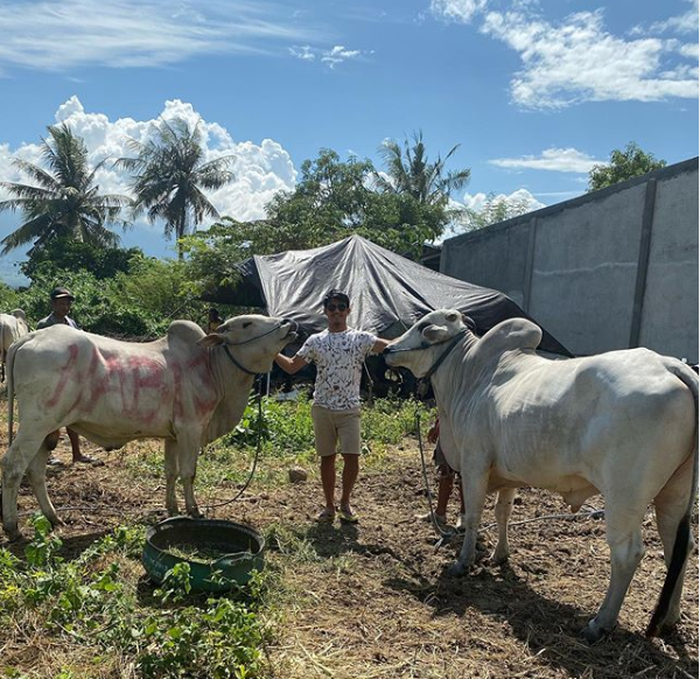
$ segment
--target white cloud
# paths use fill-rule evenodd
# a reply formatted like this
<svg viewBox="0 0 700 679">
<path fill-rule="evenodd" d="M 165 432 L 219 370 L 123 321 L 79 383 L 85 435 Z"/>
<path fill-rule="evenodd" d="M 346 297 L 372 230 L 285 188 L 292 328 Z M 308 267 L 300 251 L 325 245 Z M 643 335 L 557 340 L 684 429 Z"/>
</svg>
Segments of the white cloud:
<svg viewBox="0 0 700 679">
<path fill-rule="evenodd" d="M 349 59 L 354 59 L 363 54 L 358 50 L 349 50 L 341 45 L 337 45 L 327 52 L 321 57 L 321 61 L 328 64 L 332 69 L 337 64 L 341 63 Z"/>
<path fill-rule="evenodd" d="M 656 22 L 650 25 L 647 30 L 650 32 L 670 32 L 684 34 L 698 34 L 698 0 L 686 0 L 693 6 L 681 15 L 671 17 L 668 19 Z M 638 27 L 634 30 L 643 31 L 643 27 Z"/>
<path fill-rule="evenodd" d="M 474 194 L 466 193 L 463 198 L 464 206 L 471 210 L 479 212 L 486 206 L 487 202 L 494 203 L 505 203 L 509 205 L 514 205 L 521 206 L 529 212 L 545 207 L 545 204 L 536 199 L 527 189 L 521 188 L 507 195 L 506 194 L 488 195 L 481 192 Z"/>
<path fill-rule="evenodd" d="M 175 100 L 167 101 L 158 117 L 145 121 L 137 121 L 131 118 L 121 118 L 111 122 L 105 114 L 87 112 L 77 97 L 73 96 L 58 108 L 55 118 L 57 123 L 66 122 L 77 135 L 84 138 L 89 151 L 90 163 L 94 164 L 107 157 L 111 159 L 134 155 L 127 145 L 130 138 L 143 142 L 153 134 L 159 119 L 183 118 L 191 125 L 199 123 L 207 161 L 226 155 L 235 155 L 235 162 L 232 166 L 235 178 L 233 182 L 215 191 L 206 193 L 221 215 L 227 215 L 239 220 L 252 220 L 264 217 L 264 206 L 280 190 L 293 190 L 296 179 L 296 171 L 288 152 L 276 141 L 266 138 L 259 144 L 249 141 L 236 142 L 225 128 L 217 123 L 204 121 L 190 103 Z M 27 181 L 11 164 L 12 157 L 19 157 L 41 165 L 39 144 L 25 144 L 12 152 L 8 144 L 0 144 L 0 179 L 4 181 Z M 128 194 L 129 177 L 125 171 L 114 168 L 112 162 L 107 162 L 95 177 L 102 193 Z M 162 233 L 163 224 L 150 225 L 139 221 L 134 229 Z M 0 200 L 9 196 L 0 194 Z"/>
<path fill-rule="evenodd" d="M 678 46 L 678 52 L 682 55 L 690 59 L 697 61 L 699 56 L 699 47 L 698 43 L 688 43 Z"/>
<path fill-rule="evenodd" d="M 604 30 L 602 11 L 574 14 L 559 26 L 542 20 L 527 18 L 519 13 L 487 14 L 482 28 L 483 32 L 503 41 L 519 53 L 524 67 L 511 81 L 511 93 L 515 102 L 526 107 L 537 108 L 559 108 L 584 101 L 625 100 L 654 101 L 673 96 L 686 98 L 697 97 L 698 87 L 697 79 L 664 71 L 664 64 L 673 51 L 666 41 L 654 38 L 627 40 L 612 35 Z"/>
<path fill-rule="evenodd" d="M 467 23 L 471 22 L 472 18 L 484 11 L 487 5 L 487 0 L 431 0 L 430 10 L 434 15 L 443 17 L 447 19 Z"/>
<path fill-rule="evenodd" d="M 573 148 L 550 148 L 544 150 L 539 157 L 529 155 L 516 158 L 504 158 L 489 160 L 490 164 L 500 167 L 514 170 L 525 169 L 543 170 L 561 172 L 588 173 L 594 165 L 605 164 L 607 161 L 599 161 L 584 153 Z"/>
<path fill-rule="evenodd" d="M 290 54 L 298 59 L 311 62 L 317 60 L 332 69 L 339 64 L 349 60 L 356 60 L 368 57 L 375 53 L 373 50 L 365 51 L 366 50 L 349 49 L 341 45 L 334 46 L 330 49 L 315 48 L 308 45 L 302 46 L 294 46 L 289 49 Z"/>
<path fill-rule="evenodd" d="M 450 207 L 454 209 L 466 208 L 477 213 L 482 211 L 490 204 L 505 204 L 507 207 L 506 211 L 511 213 L 522 214 L 547 207 L 525 188 L 520 188 L 509 194 L 488 194 L 481 192 L 475 194 L 465 193 L 461 202 L 453 199 L 450 200 Z M 466 223 L 454 222 L 448 225 L 440 238 L 436 240 L 435 244 L 441 243 L 445 240 L 464 233 L 469 230 L 468 219 Z"/>
<path fill-rule="evenodd" d="M 614 35 L 605 28 L 603 10 L 586 11 L 573 14 L 558 22 L 546 20 L 538 13 L 538 4 L 526 1 L 514 2 L 509 12 L 489 11 L 482 0 L 433 0 L 432 7 L 435 15 L 449 20 L 467 23 L 480 19 L 479 31 L 504 43 L 519 54 L 523 68 L 511 80 L 511 95 L 515 103 L 528 108 L 561 108 L 586 101 L 659 101 L 670 97 L 695 98 L 698 94 L 697 61 L 690 47 L 679 48 L 678 41 L 646 36 L 634 39 Z M 664 30 L 688 32 L 690 11 L 677 20 L 670 19 L 664 23 Z M 693 59 L 693 64 L 679 63 L 679 59 Z"/>
<path fill-rule="evenodd" d="M 317 58 L 312 49 L 309 45 L 305 45 L 300 47 L 292 47 L 288 49 L 291 55 L 299 59 L 307 61 L 313 61 Z"/>
<path fill-rule="evenodd" d="M 63 0 L 59 3 L 42 0 L 10 0 L 3 3 L 0 15 L 0 73 L 17 66 L 54 71 L 63 71 L 84 65 L 113 67 L 158 66 L 180 62 L 197 55 L 248 52 L 276 51 L 278 44 L 315 38 L 314 31 L 291 20 L 285 24 L 283 6 L 270 3 L 252 3 L 245 0 L 216 0 L 184 2 L 174 5 L 168 0 L 113 0 L 96 6 L 92 0 Z"/>
</svg>

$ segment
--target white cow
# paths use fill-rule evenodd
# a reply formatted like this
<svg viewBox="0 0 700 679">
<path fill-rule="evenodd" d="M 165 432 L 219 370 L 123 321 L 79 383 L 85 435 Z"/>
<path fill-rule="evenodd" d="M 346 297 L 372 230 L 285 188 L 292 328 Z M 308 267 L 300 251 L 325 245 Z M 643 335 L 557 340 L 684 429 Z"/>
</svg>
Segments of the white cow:
<svg viewBox="0 0 700 679">
<path fill-rule="evenodd" d="M 25 312 L 21 309 L 15 309 L 9 314 L 0 313 L 0 381 L 5 381 L 5 368 L 7 356 L 7 352 L 11 344 L 16 340 L 29 332 Z"/>
<path fill-rule="evenodd" d="M 493 557 L 498 560 L 508 557 L 507 527 L 515 487 L 538 487 L 558 491 L 575 512 L 590 495 L 604 495 L 607 539 L 611 554 L 611 577 L 607 593 L 598 613 L 582 632 L 589 641 L 597 640 L 614 628 L 625 595 L 644 550 L 640 527 L 649 503 L 653 501 L 668 570 L 664 590 L 646 634 L 654 635 L 677 623 L 687 555 L 694 545 L 688 522 L 695 494 L 698 379 L 694 372 L 680 361 L 643 349 L 622 350 L 579 359 L 551 360 L 534 353 L 543 333 L 532 321 L 514 318 L 500 323 L 479 339 L 466 327 L 459 311 L 441 309 L 428 314 L 387 347 L 386 360 L 390 366 L 406 366 L 418 377 L 430 377 L 439 408 L 441 443 L 449 465 L 461 471 L 466 509 L 466 532 L 458 561 L 450 569 L 453 574 L 462 574 L 474 563 L 476 538 L 486 493 L 500 490 L 496 511 L 500 537 Z"/>
<path fill-rule="evenodd" d="M 233 429 L 245 409 L 255 374 L 270 371 L 275 354 L 296 337 L 294 322 L 250 314 L 227 320 L 214 334 L 207 335 L 195 324 L 184 320 L 171 323 L 166 336 L 154 342 L 139 344 L 119 341 L 57 325 L 25 336 L 11 346 L 8 358 L 8 393 L 10 414 L 14 393 L 18 400 L 20 422 L 17 436 L 2 460 L 2 505 L 4 529 L 10 539 L 18 539 L 17 500 L 19 483 L 26 471 L 41 509 L 54 525 L 60 523 L 46 490 L 45 473 L 48 453 L 57 443 L 57 429 L 66 426 L 107 449 L 118 448 L 133 439 L 162 438 L 165 442 L 166 506 L 170 516 L 179 513 L 174 487 L 178 474 L 182 481 L 188 514 L 201 517 L 192 491 L 199 448 Z"/>
</svg>

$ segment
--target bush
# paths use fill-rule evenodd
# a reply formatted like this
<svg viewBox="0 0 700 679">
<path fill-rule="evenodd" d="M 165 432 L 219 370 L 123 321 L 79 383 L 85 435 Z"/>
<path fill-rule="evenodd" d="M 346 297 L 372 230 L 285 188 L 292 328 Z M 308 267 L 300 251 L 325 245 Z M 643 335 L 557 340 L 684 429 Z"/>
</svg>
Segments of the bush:
<svg viewBox="0 0 700 679">
<path fill-rule="evenodd" d="M 173 319 L 203 320 L 206 314 L 206 305 L 196 301 L 188 291 L 184 268 L 179 263 L 139 257 L 131 260 L 130 273 L 118 273 L 114 278 L 102 279 L 85 269 L 62 270 L 47 266 L 37 268 L 32 285 L 27 289 L 16 294 L 11 307 L 18 306 L 24 309 L 32 326 L 50 313 L 50 291 L 57 286 L 67 286 L 76 297 L 71 315 L 83 330 L 113 337 L 137 340 L 152 339 L 164 335 Z"/>
</svg>

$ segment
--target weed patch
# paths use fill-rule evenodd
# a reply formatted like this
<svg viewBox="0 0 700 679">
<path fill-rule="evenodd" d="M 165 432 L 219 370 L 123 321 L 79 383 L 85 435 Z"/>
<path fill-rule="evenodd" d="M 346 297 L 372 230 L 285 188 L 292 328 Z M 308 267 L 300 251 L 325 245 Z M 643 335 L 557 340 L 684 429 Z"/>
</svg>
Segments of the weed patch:
<svg viewBox="0 0 700 679">
<path fill-rule="evenodd" d="M 5 649 L 3 660 L 5 676 L 23 677 L 27 668 L 24 654 L 18 653 L 16 661 L 12 652 L 18 640 L 12 638 L 12 631 L 34 627 L 34 636 L 60 643 L 64 649 L 89 642 L 93 656 L 91 663 L 109 655 L 130 658 L 136 675 L 145 678 L 195 677 L 239 679 L 262 676 L 262 647 L 268 635 L 258 616 L 262 593 L 261 576 L 254 579 L 254 584 L 229 596 L 203 598 L 192 596 L 189 589 L 189 564 L 179 564 L 169 573 L 161 587 L 148 593 L 149 586 L 123 574 L 141 570 L 124 568 L 129 562 L 139 559 L 145 532 L 140 528 L 120 528 L 93 544 L 72 561 L 60 556 L 61 540 L 49 532 L 50 524 L 42 515 L 31 520 L 35 535 L 25 550 L 25 559 L 21 560 L 6 550 L 0 550 L 0 621 Z M 65 665 L 49 668 L 44 657 L 41 677 L 50 668 L 49 676 L 86 677 L 98 675 L 93 667 Z"/>
</svg>

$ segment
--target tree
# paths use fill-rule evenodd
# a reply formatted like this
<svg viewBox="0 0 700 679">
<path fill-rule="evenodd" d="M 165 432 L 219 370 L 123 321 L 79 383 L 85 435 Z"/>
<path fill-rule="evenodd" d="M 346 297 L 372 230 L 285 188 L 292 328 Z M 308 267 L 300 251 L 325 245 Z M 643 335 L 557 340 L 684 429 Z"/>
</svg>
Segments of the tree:
<svg viewBox="0 0 700 679">
<path fill-rule="evenodd" d="M 233 264 L 253 255 L 263 255 L 289 250 L 306 249 L 325 245 L 354 234 L 359 234 L 386 248 L 405 256 L 418 257 L 426 240 L 433 240 L 441 234 L 448 219 L 443 200 L 435 204 L 422 203 L 410 194 L 384 193 L 371 190 L 375 169 L 371 162 L 351 157 L 343 163 L 336 152 L 323 148 L 316 159 L 302 162 L 300 178 L 294 191 L 278 193 L 266 207 L 266 219 L 250 222 L 239 222 L 227 217 L 206 231 L 184 239 L 183 244 L 188 253 L 192 280 L 199 281 L 205 290 L 234 282 Z"/>
<path fill-rule="evenodd" d="M 130 187 L 135 195 L 133 206 L 134 218 L 145 210 L 151 224 L 159 219 L 165 220 L 165 234 L 169 239 L 174 234 L 178 240 L 190 232 L 192 226 L 197 227 L 207 216 L 217 219 L 221 216 L 214 206 L 204 194 L 202 190 L 219 188 L 233 179 L 233 174 L 227 169 L 235 156 L 223 156 L 206 163 L 199 123 L 192 128 L 182 118 L 175 118 L 169 121 L 163 120 L 158 124 L 155 137 L 144 143 L 131 139 L 128 143 L 131 150 L 138 154 L 136 158 L 120 158 L 116 164 L 135 173 Z M 178 243 L 178 256 L 182 258 L 182 249 Z"/>
<path fill-rule="evenodd" d="M 431 204 L 442 203 L 446 205 L 450 193 L 465 186 L 470 177 L 470 169 L 446 171 L 446 164 L 460 146 L 454 145 L 443 159 L 439 154 L 435 162 L 429 162 L 421 130 L 413 134 L 412 146 L 408 138 L 404 140 L 403 147 L 394 140 L 386 140 L 378 150 L 385 163 L 388 179 L 378 173 L 375 178 L 380 191 L 391 193 L 407 193 L 422 203 Z"/>
<path fill-rule="evenodd" d="M 275 233 L 274 244 L 269 244 L 273 249 L 255 254 L 268 254 L 280 246 L 282 250 L 306 248 L 328 243 L 348 235 L 363 224 L 365 209 L 371 192 L 367 185 L 368 178 L 372 176 L 374 168 L 369 160 L 361 161 L 352 156 L 344 163 L 334 150 L 321 149 L 316 160 L 305 160 L 301 166 L 300 177 L 293 192 L 279 192 L 265 207 L 267 219 Z"/>
<path fill-rule="evenodd" d="M 64 123 L 59 126 L 48 126 L 50 139 L 42 139 L 41 152 L 48 170 L 21 159 L 13 159 L 13 165 L 36 181 L 36 185 L 0 181 L 0 185 L 15 197 L 0 202 L 0 210 L 22 210 L 24 223 L 0 242 L 3 255 L 22 245 L 33 241 L 32 253 L 43 248 L 54 239 L 67 238 L 100 247 L 115 247 L 120 237 L 106 228 L 106 224 L 118 224 L 124 227 L 129 224 L 119 218 L 122 208 L 130 202 L 128 197 L 119 195 L 101 195 L 95 181 L 95 175 L 108 159 L 103 160 L 91 169 L 88 162 L 88 151 L 83 139 L 77 135 Z"/>
<path fill-rule="evenodd" d="M 460 220 L 467 232 L 477 230 L 496 223 L 528 213 L 533 209 L 529 200 L 523 196 L 516 196 L 511 199 L 502 195 L 497 197 L 494 192 L 490 192 L 486 198 L 481 209 L 465 208 Z"/>
<path fill-rule="evenodd" d="M 657 160 L 653 154 L 644 152 L 635 142 L 630 141 L 623 151 L 614 148 L 610 155 L 610 163 L 606 165 L 595 165 L 589 173 L 589 181 L 588 192 L 598 190 L 666 166 L 666 160 Z"/>
<path fill-rule="evenodd" d="M 268 248 L 274 241 L 274 246 L 269 252 L 313 247 L 327 244 L 356 233 L 400 254 L 419 255 L 424 240 L 432 240 L 441 234 L 447 219 L 444 201 L 425 203 L 408 193 L 380 192 L 373 189 L 376 170 L 369 160 L 360 161 L 353 156 L 343 163 L 336 152 L 322 148 L 317 159 L 304 161 L 301 168 L 301 177 L 294 192 L 277 194 L 266 207 L 267 220 L 273 232 L 273 239 L 268 239 Z"/>
<path fill-rule="evenodd" d="M 82 269 L 92 274 L 98 279 L 107 279 L 114 278 L 118 272 L 128 273 L 132 260 L 145 257 L 142 250 L 136 247 L 127 249 L 122 248 L 98 247 L 91 244 L 63 238 L 56 238 L 45 244 L 43 248 L 34 251 L 27 260 L 19 265 L 20 272 L 28 278 L 33 280 L 38 276 L 46 276 L 48 271 L 57 271 L 63 269 L 70 271 L 76 271 Z"/>
</svg>

